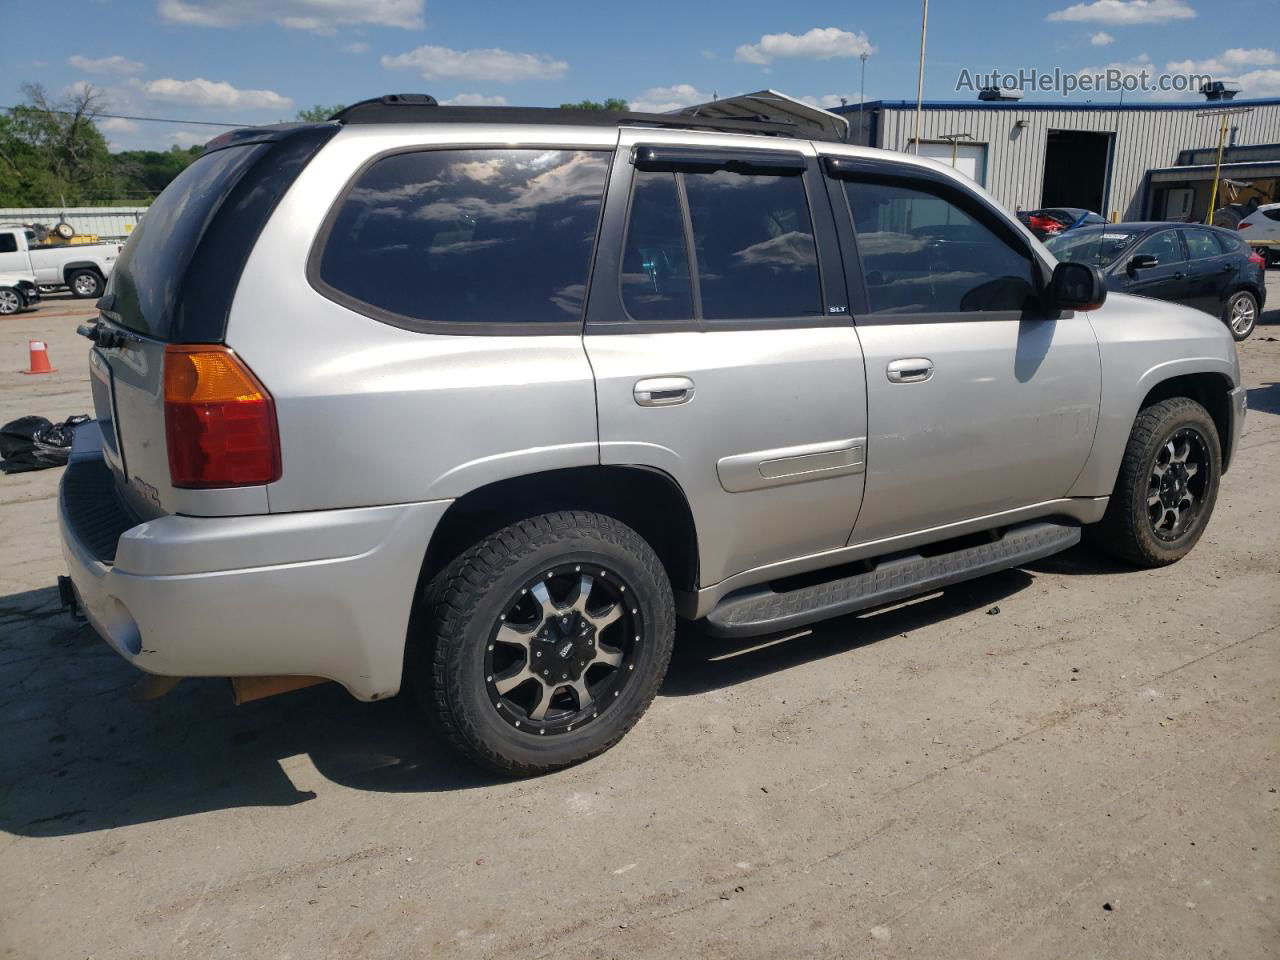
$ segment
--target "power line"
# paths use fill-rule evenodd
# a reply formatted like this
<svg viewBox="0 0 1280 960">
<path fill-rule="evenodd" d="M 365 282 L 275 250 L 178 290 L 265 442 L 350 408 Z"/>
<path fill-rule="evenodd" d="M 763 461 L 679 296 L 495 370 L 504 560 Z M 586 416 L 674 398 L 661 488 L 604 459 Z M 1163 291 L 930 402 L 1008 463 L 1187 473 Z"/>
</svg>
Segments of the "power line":
<svg viewBox="0 0 1280 960">
<path fill-rule="evenodd" d="M 145 122 L 171 123 L 185 125 L 198 125 L 231 128 L 241 128 L 255 125 L 244 123 L 234 123 L 199 120 L 178 120 L 174 119 L 98 113 L 90 119 L 109 118 Z M 74 111 L 56 110 L 42 110 L 41 112 L 55 113 L 68 116 L 75 116 Z M 11 106 L 0 106 L 0 110 L 13 110 L 19 109 Z"/>
</svg>

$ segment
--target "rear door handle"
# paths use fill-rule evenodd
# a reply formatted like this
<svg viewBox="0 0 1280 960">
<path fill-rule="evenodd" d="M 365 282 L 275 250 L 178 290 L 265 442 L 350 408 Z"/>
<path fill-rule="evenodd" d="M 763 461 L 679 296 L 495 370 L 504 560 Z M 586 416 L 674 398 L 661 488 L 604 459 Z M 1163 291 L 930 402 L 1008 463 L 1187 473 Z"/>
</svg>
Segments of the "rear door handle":
<svg viewBox="0 0 1280 960">
<path fill-rule="evenodd" d="M 908 383 L 923 382 L 930 379 L 934 369 L 931 361 L 926 358 L 908 358 L 892 361 L 887 366 L 887 376 L 890 381 L 896 383 Z"/>
<path fill-rule="evenodd" d="M 677 376 L 644 379 L 635 383 L 633 390 L 633 395 L 636 403 L 641 406 L 650 407 L 668 406 L 686 403 L 694 398 L 694 382 L 687 377 Z"/>
</svg>

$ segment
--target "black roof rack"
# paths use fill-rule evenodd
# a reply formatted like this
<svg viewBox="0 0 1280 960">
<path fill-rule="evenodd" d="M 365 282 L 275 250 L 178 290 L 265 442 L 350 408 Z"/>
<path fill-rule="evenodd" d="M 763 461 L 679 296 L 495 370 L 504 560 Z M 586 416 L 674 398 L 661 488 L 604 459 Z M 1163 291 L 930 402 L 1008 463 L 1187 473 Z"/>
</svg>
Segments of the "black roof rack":
<svg viewBox="0 0 1280 960">
<path fill-rule="evenodd" d="M 630 125 L 743 133 L 825 140 L 833 138 L 831 134 L 816 127 L 803 127 L 791 122 L 760 118 L 722 118 L 622 111 L 589 110 L 564 108 L 486 106 L 442 106 L 428 94 L 393 94 L 358 102 L 328 118 L 347 125 L 390 123 L 507 123 L 605 126 Z"/>
</svg>

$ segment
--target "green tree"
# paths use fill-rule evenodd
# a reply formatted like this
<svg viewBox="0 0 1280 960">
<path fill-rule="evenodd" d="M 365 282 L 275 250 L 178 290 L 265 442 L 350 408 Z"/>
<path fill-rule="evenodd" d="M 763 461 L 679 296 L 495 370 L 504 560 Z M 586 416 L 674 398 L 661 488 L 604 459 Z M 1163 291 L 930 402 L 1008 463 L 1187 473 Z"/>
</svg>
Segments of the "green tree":
<svg viewBox="0 0 1280 960">
<path fill-rule="evenodd" d="M 297 114 L 297 120 L 304 122 L 325 122 L 332 116 L 345 108 L 346 104 L 338 104 L 327 106 L 318 104 L 311 107 L 299 110 Z"/>
<path fill-rule="evenodd" d="M 0 124 L 0 199 L 5 205 L 44 206 L 75 205 L 115 199 L 122 186 L 105 139 L 94 122 L 106 107 L 102 92 L 85 83 L 56 99 L 49 96 L 41 84 L 23 84 L 25 103 L 11 109 Z"/>
<path fill-rule="evenodd" d="M 608 98 L 603 103 L 587 99 L 579 102 L 559 104 L 561 109 L 599 110 L 625 112 L 629 110 L 628 102 L 624 99 L 616 98 Z"/>
<path fill-rule="evenodd" d="M 175 145 L 167 151 L 137 150 L 119 152 L 113 155 L 117 173 L 124 185 L 124 195 L 134 203 L 148 201 L 157 195 L 203 152 L 203 146 L 182 147 Z"/>
</svg>

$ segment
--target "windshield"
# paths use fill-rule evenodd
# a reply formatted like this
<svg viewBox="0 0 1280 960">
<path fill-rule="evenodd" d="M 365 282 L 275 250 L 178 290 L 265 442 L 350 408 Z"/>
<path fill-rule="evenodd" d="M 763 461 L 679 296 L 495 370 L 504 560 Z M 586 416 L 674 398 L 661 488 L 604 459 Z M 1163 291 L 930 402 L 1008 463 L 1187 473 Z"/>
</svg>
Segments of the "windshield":
<svg viewBox="0 0 1280 960">
<path fill-rule="evenodd" d="M 1076 262 L 1102 267 L 1110 265 L 1131 249 L 1142 236 L 1140 232 L 1121 229 L 1078 229 L 1052 237 L 1045 241 L 1045 245 L 1058 260 Z"/>
</svg>

